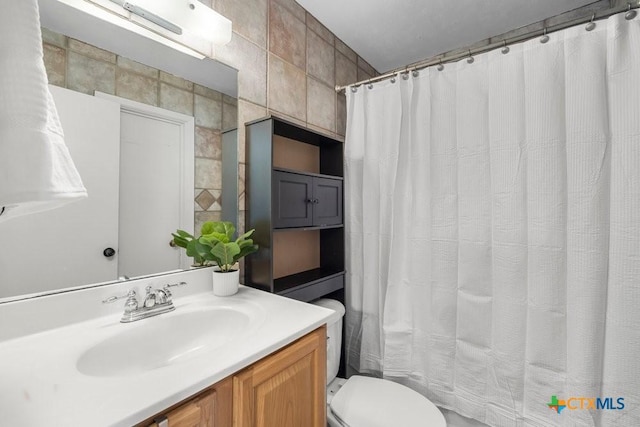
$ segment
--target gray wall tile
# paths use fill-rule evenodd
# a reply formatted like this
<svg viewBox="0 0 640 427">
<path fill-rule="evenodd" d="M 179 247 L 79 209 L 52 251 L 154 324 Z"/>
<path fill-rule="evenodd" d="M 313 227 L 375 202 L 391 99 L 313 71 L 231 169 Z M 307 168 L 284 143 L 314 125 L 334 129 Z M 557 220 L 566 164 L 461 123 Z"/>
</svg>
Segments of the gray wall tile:
<svg viewBox="0 0 640 427">
<path fill-rule="evenodd" d="M 107 62 L 114 63 L 116 62 L 116 55 L 110 52 L 82 42 L 72 38 L 68 38 L 68 48 L 85 56 L 95 59 Z"/>
<path fill-rule="evenodd" d="M 43 56 L 49 84 L 64 87 L 66 82 L 66 51 L 60 47 L 51 45 L 45 43 L 43 46 Z"/>
<path fill-rule="evenodd" d="M 80 92 L 93 95 L 95 90 L 110 94 L 115 94 L 115 72 L 116 66 L 113 64 L 93 59 L 79 54 L 75 52 L 68 52 L 68 57 L 67 88 Z"/>
<path fill-rule="evenodd" d="M 194 113 L 196 125 L 219 130 L 222 126 L 222 102 L 218 101 L 199 95 L 195 95 Z"/>
<path fill-rule="evenodd" d="M 280 4 L 272 1 L 270 9 L 269 36 L 269 46 L 270 52 L 278 56 L 284 60 L 304 70 L 306 65 L 306 27 L 304 21 L 298 20 L 293 13 Z"/>
<path fill-rule="evenodd" d="M 247 0 L 243 1 L 231 0 L 217 0 L 216 8 L 218 12 L 232 21 L 234 30 L 262 48 L 266 48 L 267 40 L 267 34 L 268 0 Z"/>
<path fill-rule="evenodd" d="M 308 31 L 307 36 L 307 73 L 319 79 L 330 86 L 335 86 L 335 51 L 334 47 L 312 31 Z"/>
<path fill-rule="evenodd" d="M 301 120 L 306 122 L 306 76 L 305 72 L 273 55 L 269 55 L 269 108 L 280 112 Z"/>
<path fill-rule="evenodd" d="M 333 132 L 335 132 L 336 124 L 335 116 L 336 112 L 336 93 L 333 87 L 329 87 L 318 81 L 308 76 L 307 81 L 307 123 L 318 126 L 323 129 Z"/>
<path fill-rule="evenodd" d="M 164 83 L 160 83 L 160 107 L 184 114 L 193 115 L 193 103 L 194 105 L 193 93 L 175 87 Z"/>
<path fill-rule="evenodd" d="M 323 25 L 311 14 L 307 13 L 306 20 L 307 27 L 333 46 L 334 44 L 335 37 L 332 32 Z"/>
<path fill-rule="evenodd" d="M 116 72 L 116 95 L 122 97 L 150 105 L 158 106 L 158 81 L 152 78 L 146 77 L 142 75 L 118 68 Z"/>
</svg>

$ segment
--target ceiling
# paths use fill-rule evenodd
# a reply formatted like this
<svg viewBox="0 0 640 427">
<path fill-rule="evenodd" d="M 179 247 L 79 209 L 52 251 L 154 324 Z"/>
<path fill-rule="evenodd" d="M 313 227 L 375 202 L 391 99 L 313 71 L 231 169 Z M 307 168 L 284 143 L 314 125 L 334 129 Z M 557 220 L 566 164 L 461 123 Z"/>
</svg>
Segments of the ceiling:
<svg viewBox="0 0 640 427">
<path fill-rule="evenodd" d="M 458 48 L 462 48 L 477 42 L 594 2 L 593 0 L 385 0 L 295 0 L 380 72 L 386 72 Z"/>
</svg>

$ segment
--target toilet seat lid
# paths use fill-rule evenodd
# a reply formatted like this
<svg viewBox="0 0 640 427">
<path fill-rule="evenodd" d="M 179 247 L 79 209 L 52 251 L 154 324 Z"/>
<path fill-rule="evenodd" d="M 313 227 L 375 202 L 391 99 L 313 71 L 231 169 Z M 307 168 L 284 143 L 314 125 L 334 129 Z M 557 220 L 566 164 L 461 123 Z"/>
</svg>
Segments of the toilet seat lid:
<svg viewBox="0 0 640 427">
<path fill-rule="evenodd" d="M 398 426 L 409 427 L 414 426 L 427 427 L 446 427 L 446 423 L 443 415 L 433 403 L 423 396 L 405 386 L 386 380 L 361 376 L 353 376 L 343 385 L 333 398 L 330 404 L 331 411 L 342 421 L 350 427 L 383 427 Z"/>
</svg>

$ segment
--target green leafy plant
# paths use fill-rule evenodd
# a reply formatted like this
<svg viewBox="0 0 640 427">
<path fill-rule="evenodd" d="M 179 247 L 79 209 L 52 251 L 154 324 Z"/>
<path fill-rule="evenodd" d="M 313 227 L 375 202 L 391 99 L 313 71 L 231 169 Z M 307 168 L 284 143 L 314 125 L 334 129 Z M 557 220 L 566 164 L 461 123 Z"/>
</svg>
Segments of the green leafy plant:
<svg viewBox="0 0 640 427">
<path fill-rule="evenodd" d="M 194 265 L 198 266 L 217 265 L 221 272 L 228 272 L 234 270 L 234 265 L 243 257 L 257 251 L 258 247 L 250 237 L 254 233 L 255 229 L 250 230 L 233 240 L 236 229 L 232 222 L 224 221 L 207 221 L 202 225 L 201 232 L 201 236 L 198 238 L 183 230 L 177 230 L 176 233 L 172 233 L 173 239 L 176 245 L 186 249 L 187 256 L 194 258 Z"/>
</svg>

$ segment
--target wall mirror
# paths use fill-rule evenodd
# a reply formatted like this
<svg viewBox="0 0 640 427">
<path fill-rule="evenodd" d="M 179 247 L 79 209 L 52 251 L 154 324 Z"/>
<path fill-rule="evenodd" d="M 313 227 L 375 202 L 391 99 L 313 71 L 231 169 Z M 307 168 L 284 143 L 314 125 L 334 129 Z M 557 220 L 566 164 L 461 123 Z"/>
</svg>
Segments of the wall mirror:
<svg viewBox="0 0 640 427">
<path fill-rule="evenodd" d="M 98 93 L 92 96 L 67 89 L 52 87 L 70 149 L 75 162 L 74 144 L 83 144 L 81 156 L 87 156 L 81 175 L 89 192 L 88 200 L 67 205 L 75 214 L 67 214 L 65 207 L 0 223 L 3 247 L 0 253 L 0 303 L 58 292 L 72 288 L 104 285 L 125 278 L 160 274 L 188 267 L 189 262 L 180 248 L 170 248 L 171 233 L 159 225 L 164 221 L 179 221 L 180 228 L 194 230 L 194 213 L 200 220 L 221 217 L 236 221 L 230 214 L 203 209 L 193 198 L 208 187 L 219 186 L 205 196 L 218 204 L 222 201 L 220 180 L 225 173 L 225 196 L 237 194 L 237 164 L 220 169 L 221 154 L 204 153 L 194 142 L 205 133 L 219 142 L 212 150 L 236 150 L 235 132 L 222 132 L 236 127 L 237 112 L 231 115 L 234 121 L 218 119 L 212 125 L 190 115 Z M 40 0 L 41 25 L 56 33 L 70 37 L 164 72 L 220 94 L 221 105 L 233 105 L 237 94 L 237 70 L 209 58 L 199 59 L 99 21 L 61 2 L 50 0 Z M 38 237 L 49 232 L 52 227 L 58 229 L 58 236 L 46 242 Z M 159 247 L 168 252 L 166 257 L 151 250 Z M 109 138 L 117 138 L 116 144 L 104 142 Z M 210 114 L 223 114 L 214 108 Z M 157 146 L 144 146 L 151 141 Z M 194 99 L 199 95 L 192 89 Z M 162 139 L 171 138 L 175 144 Z"/>
</svg>

